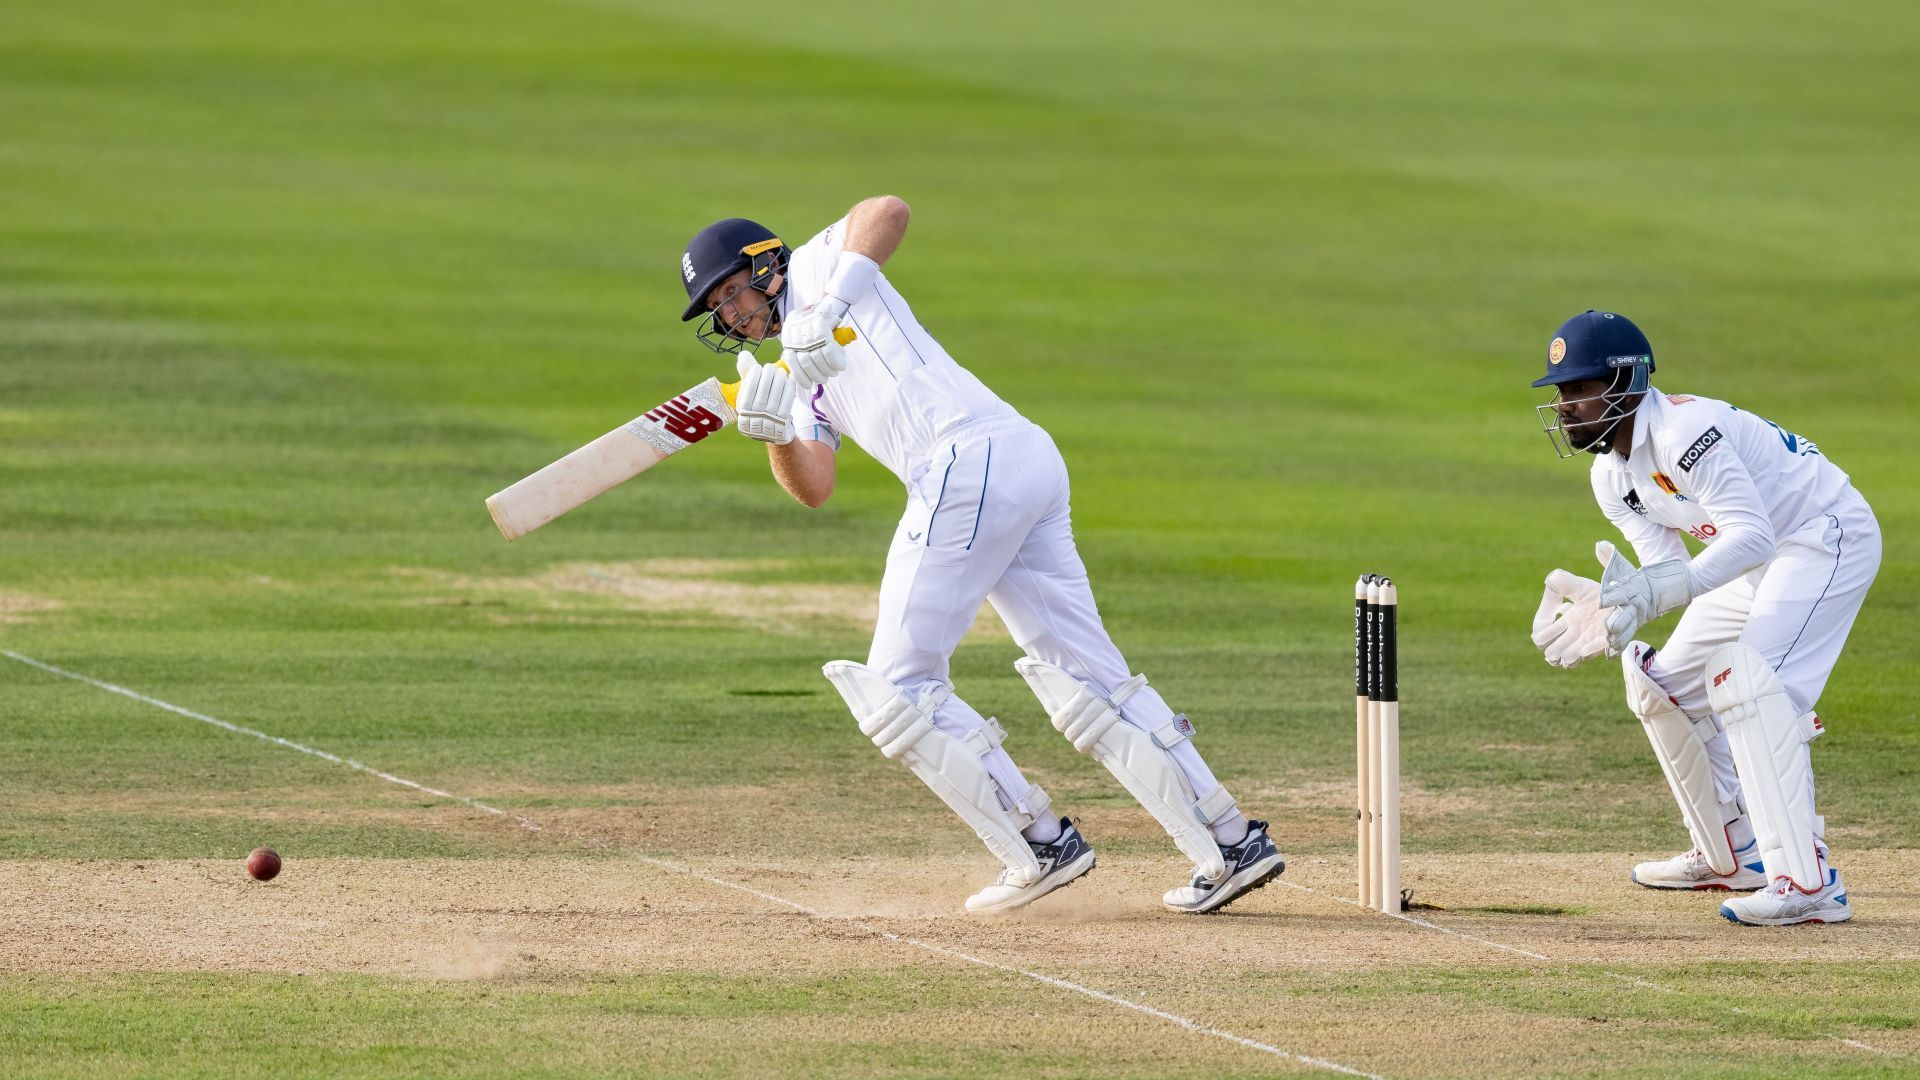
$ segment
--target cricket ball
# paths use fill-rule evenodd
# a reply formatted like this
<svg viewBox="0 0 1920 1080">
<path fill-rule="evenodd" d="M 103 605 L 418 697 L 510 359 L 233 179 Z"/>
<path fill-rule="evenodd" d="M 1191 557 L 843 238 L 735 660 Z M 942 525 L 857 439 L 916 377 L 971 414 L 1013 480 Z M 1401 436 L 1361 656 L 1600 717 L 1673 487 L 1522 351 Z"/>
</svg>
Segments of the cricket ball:
<svg viewBox="0 0 1920 1080">
<path fill-rule="evenodd" d="M 272 848 L 263 846 L 252 851 L 246 859 L 246 869 L 250 876 L 257 880 L 268 881 L 275 877 L 281 870 L 281 858 Z"/>
</svg>

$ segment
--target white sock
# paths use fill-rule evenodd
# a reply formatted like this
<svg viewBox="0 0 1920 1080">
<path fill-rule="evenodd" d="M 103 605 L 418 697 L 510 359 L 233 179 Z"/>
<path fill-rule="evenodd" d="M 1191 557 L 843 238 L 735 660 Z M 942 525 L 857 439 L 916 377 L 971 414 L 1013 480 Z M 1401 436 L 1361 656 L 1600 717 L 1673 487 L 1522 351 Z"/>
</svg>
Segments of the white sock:
<svg viewBox="0 0 1920 1080">
<path fill-rule="evenodd" d="M 1216 840 L 1222 847 L 1232 847 L 1239 844 L 1245 840 L 1250 830 L 1249 821 L 1245 815 L 1236 809 L 1231 815 L 1212 825 L 1211 829 Z"/>
<path fill-rule="evenodd" d="M 1059 818 L 1049 814 L 1036 820 L 1023 831 L 1023 836 L 1030 841 L 1044 844 L 1056 842 L 1063 833 Z"/>
</svg>

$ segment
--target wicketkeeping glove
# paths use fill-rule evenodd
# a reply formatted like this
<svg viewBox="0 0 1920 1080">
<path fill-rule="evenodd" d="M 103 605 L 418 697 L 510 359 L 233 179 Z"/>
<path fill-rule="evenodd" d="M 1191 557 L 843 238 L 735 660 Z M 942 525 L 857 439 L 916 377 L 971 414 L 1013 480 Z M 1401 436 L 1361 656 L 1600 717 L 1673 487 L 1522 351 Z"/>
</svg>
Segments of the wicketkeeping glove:
<svg viewBox="0 0 1920 1080">
<path fill-rule="evenodd" d="M 788 445 L 794 438 L 791 414 L 797 395 L 797 386 L 787 372 L 775 365 L 762 365 L 749 353 L 742 351 L 737 359 L 737 370 L 741 378 L 736 398 L 737 423 L 742 434 L 758 441 L 776 445 Z"/>
<path fill-rule="evenodd" d="M 802 310 L 785 323 L 781 335 L 782 357 L 800 388 L 808 391 L 847 369 L 848 362 L 843 348 L 833 334 L 848 310 L 847 303 L 829 296 L 819 303 Z"/>
<path fill-rule="evenodd" d="M 1550 665 L 1572 668 L 1607 651 L 1606 633 L 1599 603 L 1600 583 L 1563 569 L 1556 569 L 1547 576 L 1542 602 L 1533 620 L 1532 639 Z M 1611 543 L 1602 541 L 1596 547 L 1604 565 L 1614 555 Z"/>
<path fill-rule="evenodd" d="M 1601 581 L 1600 606 L 1612 610 L 1606 615 L 1605 626 L 1610 653 L 1617 655 L 1632 641 L 1640 626 L 1687 603 L 1693 596 L 1692 575 L 1685 559 L 1674 559 L 1652 564 L 1637 570 L 1622 556 L 1615 552 L 1607 563 Z"/>
</svg>

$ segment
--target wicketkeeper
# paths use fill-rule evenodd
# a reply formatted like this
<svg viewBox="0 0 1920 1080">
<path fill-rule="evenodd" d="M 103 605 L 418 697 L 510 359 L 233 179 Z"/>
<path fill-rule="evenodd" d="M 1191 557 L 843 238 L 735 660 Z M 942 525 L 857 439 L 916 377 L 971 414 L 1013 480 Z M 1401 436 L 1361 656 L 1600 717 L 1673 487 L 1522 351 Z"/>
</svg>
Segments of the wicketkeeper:
<svg viewBox="0 0 1920 1080">
<path fill-rule="evenodd" d="M 795 251 L 752 220 L 726 219 L 701 230 L 685 249 L 680 265 L 698 338 L 719 352 L 736 352 L 778 334 L 787 371 L 740 354 L 739 430 L 767 444 L 774 478 L 799 502 L 817 508 L 833 493 L 842 438 L 854 440 L 906 485 L 906 506 L 887 553 L 876 632 L 866 664 L 836 660 L 822 669 L 881 753 L 906 765 L 967 823 L 1004 866 L 997 879 L 965 902 L 969 912 L 998 912 L 1020 907 L 1088 872 L 1095 853 L 1070 821 L 1053 813 L 1048 795 L 1025 778 L 1003 747 L 1005 731 L 954 693 L 948 660 L 985 602 L 991 603 L 1027 656 L 1015 663 L 1060 732 L 1110 770 L 1196 864 L 1191 881 L 1164 894 L 1167 907 L 1193 913 L 1216 910 L 1285 869 L 1265 823 L 1247 819 L 1191 742 L 1193 726 L 1129 668 L 1103 627 L 1070 527 L 1068 473 L 1053 441 L 945 353 L 881 271 L 907 231 L 909 207 L 897 197 L 864 200 Z M 859 336 L 843 348 L 832 333 L 844 323 Z"/>
<path fill-rule="evenodd" d="M 1632 880 L 1652 888 L 1760 890 L 1725 902 L 1720 914 L 1740 924 L 1771 925 L 1846 921 L 1852 915 L 1839 872 L 1829 865 L 1824 821 L 1816 811 L 1809 743 L 1824 730 L 1814 709 L 1880 564 L 1881 538 L 1874 514 L 1847 476 L 1810 441 L 1765 419 L 1713 398 L 1664 394 L 1650 386 L 1654 354 L 1642 331 L 1619 314 L 1589 311 L 1566 321 L 1549 344 L 1546 374 L 1532 385 L 1557 388 L 1554 400 L 1537 408 L 1559 456 L 1592 453 L 1591 484 L 1602 511 L 1632 545 L 1641 565 L 1636 569 L 1605 540 L 1596 546 L 1603 573 L 1598 583 L 1558 569 L 1550 575 L 1532 635 L 1550 663 L 1567 668 L 1603 652 L 1622 657 L 1628 704 L 1644 725 L 1692 839 L 1691 851 L 1633 867 Z M 1677 627 L 1659 651 L 1633 638 L 1641 625 L 1684 605 Z M 1686 535 L 1700 542 L 1700 553 L 1689 557 Z"/>
</svg>

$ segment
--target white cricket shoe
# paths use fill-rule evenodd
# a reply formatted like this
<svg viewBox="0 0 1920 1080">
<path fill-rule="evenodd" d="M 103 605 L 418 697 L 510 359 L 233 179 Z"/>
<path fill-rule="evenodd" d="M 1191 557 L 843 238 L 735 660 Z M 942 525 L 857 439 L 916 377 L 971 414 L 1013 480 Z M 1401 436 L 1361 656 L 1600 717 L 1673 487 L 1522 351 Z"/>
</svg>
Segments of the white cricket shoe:
<svg viewBox="0 0 1920 1080">
<path fill-rule="evenodd" d="M 1171 890 L 1163 895 L 1163 904 L 1176 911 L 1195 914 L 1218 910 L 1234 900 L 1260 887 L 1285 870 L 1284 857 L 1269 837 L 1267 822 L 1250 821 L 1247 835 L 1241 842 L 1230 847 L 1222 846 L 1221 851 L 1226 869 L 1221 879 L 1211 879 L 1196 873 L 1189 885 Z"/>
<path fill-rule="evenodd" d="M 1659 889 L 1748 891 L 1763 888 L 1767 883 L 1756 841 L 1749 841 L 1748 845 L 1735 853 L 1737 864 L 1733 875 L 1723 875 L 1716 873 L 1701 850 L 1693 849 L 1665 860 L 1641 862 L 1631 870 L 1631 880 L 1645 887 Z"/>
<path fill-rule="evenodd" d="M 1786 877 L 1779 878 L 1760 891 L 1748 896 L 1731 898 L 1723 903 L 1720 910 L 1722 916 L 1735 923 L 1757 926 L 1783 926 L 1804 923 L 1835 923 L 1850 920 L 1852 914 L 1845 889 L 1837 870 L 1828 867 L 1827 885 L 1811 893 L 1803 892 Z"/>
<path fill-rule="evenodd" d="M 1060 835 L 1050 843 L 1028 842 L 1041 869 L 1039 879 L 1024 885 L 1010 883 L 1011 870 L 1003 869 L 995 882 L 967 899 L 964 906 L 969 913 L 997 913 L 1017 909 L 1083 876 L 1095 866 L 1095 853 L 1069 819 L 1062 817 Z"/>
</svg>

